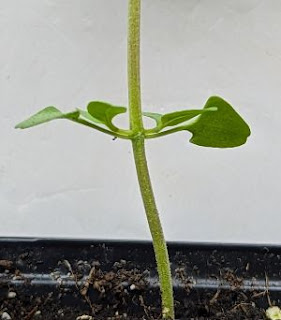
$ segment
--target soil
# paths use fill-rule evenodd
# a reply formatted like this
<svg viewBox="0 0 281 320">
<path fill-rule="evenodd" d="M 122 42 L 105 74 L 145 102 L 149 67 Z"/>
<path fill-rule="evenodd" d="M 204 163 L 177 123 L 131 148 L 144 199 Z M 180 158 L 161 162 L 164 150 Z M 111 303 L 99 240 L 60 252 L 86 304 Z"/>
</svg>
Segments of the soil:
<svg viewBox="0 0 281 320">
<path fill-rule="evenodd" d="M 59 269 L 64 263 L 75 283 L 73 287 L 68 289 L 63 287 L 56 292 L 49 292 L 45 294 L 27 294 L 11 286 L 6 288 L 7 294 L 5 299 L 1 298 L 0 307 L 2 319 L 20 319 L 24 320 L 41 319 L 47 320 L 52 319 L 86 320 L 95 319 L 160 319 L 160 303 L 157 290 L 149 289 L 149 285 L 147 280 L 148 272 L 141 272 L 136 269 L 127 269 L 126 261 L 117 262 L 110 271 L 102 270 L 98 261 L 88 262 L 81 261 L 72 266 L 66 261 L 59 261 L 57 270 L 51 273 L 56 281 L 62 282 Z M 176 270 L 176 278 L 183 282 L 185 294 L 181 294 L 181 302 L 175 299 L 177 319 L 214 319 L 218 320 L 229 319 L 264 319 L 264 310 L 257 307 L 256 301 L 260 294 L 254 291 L 249 294 L 240 290 L 240 285 L 243 280 L 236 277 L 233 272 L 227 270 L 223 276 L 231 285 L 231 290 L 223 290 L 219 289 L 215 292 L 193 292 L 192 281 L 180 270 Z M 0 261 L 0 266 L 5 268 L 5 273 L 14 279 L 29 282 L 19 270 L 12 267 L 12 261 Z M 140 317 L 134 318 L 134 314 L 144 314 Z M 88 271 L 88 277 L 84 277 L 85 271 Z M 2 290 L 6 287 L 2 284 Z M 264 297 L 266 293 L 261 292 Z"/>
<path fill-rule="evenodd" d="M 42 257 L 31 250 L 22 251 L 18 256 L 13 255 L 13 259 L 0 259 L 0 319 L 7 320 L 44 320 L 63 319 L 67 320 L 134 319 L 161 319 L 160 298 L 155 269 L 145 269 L 128 260 L 120 259 L 114 262 L 93 260 L 75 259 L 77 258 L 52 260 L 48 272 L 42 272 L 44 264 Z M 209 279 L 217 281 L 223 285 L 208 288 L 197 286 L 194 276 L 200 273 L 196 265 L 193 265 L 193 277 L 188 277 L 186 264 L 182 266 L 179 259 L 176 268 L 172 268 L 176 285 L 175 294 L 176 318 L 180 319 L 201 320 L 205 319 L 216 320 L 238 320 L 247 319 L 256 320 L 265 319 L 265 312 L 264 308 L 275 301 L 270 299 L 270 293 L 266 290 L 258 290 L 254 287 L 250 290 L 243 290 L 243 275 L 237 275 L 237 271 L 224 266 L 219 266 L 219 274 L 209 274 Z"/>
</svg>

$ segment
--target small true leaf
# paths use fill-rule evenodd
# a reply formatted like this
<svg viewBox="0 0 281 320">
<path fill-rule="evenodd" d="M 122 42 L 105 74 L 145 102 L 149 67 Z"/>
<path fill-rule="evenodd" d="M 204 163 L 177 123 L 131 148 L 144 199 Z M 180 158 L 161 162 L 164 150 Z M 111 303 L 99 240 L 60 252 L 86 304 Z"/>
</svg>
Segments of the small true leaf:
<svg viewBox="0 0 281 320">
<path fill-rule="evenodd" d="M 218 111 L 210 112 L 206 112 L 200 115 L 194 123 L 187 125 L 185 129 L 191 132 L 193 135 L 189 142 L 194 144 L 207 147 L 228 148 L 240 146 L 245 143 L 250 133 L 250 129 L 247 124 L 231 106 L 231 105 L 221 98 L 216 96 L 214 96 L 209 98 L 204 107 L 204 111 L 216 107 Z"/>
<path fill-rule="evenodd" d="M 114 106 L 110 104 L 103 102 L 97 101 L 93 101 L 88 104 L 87 109 L 90 115 L 116 132 L 117 128 L 112 124 L 112 119 L 119 114 L 124 113 L 128 110 L 124 107 Z"/>
<path fill-rule="evenodd" d="M 76 111 L 68 113 L 63 113 L 59 110 L 56 108 L 52 106 L 45 108 L 22 122 L 21 122 L 14 127 L 17 128 L 23 129 L 32 127 L 52 120 L 59 119 L 77 119 L 79 116 L 79 111 Z"/>
</svg>

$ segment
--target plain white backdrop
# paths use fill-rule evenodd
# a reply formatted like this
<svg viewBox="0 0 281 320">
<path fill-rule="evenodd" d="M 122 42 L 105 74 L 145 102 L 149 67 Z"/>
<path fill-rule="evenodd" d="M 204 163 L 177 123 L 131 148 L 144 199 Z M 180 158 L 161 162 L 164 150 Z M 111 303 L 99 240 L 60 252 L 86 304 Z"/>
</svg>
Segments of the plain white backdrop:
<svg viewBox="0 0 281 320">
<path fill-rule="evenodd" d="M 66 112 L 85 105 L 92 100 L 102 100 L 127 107 L 126 51 L 126 34 L 127 0 L 0 0 L 0 7 L 0 135 L 1 139 L 0 158 L 0 207 L 1 215 L 0 236 L 42 236 L 115 239 L 146 239 L 150 238 L 137 184 L 130 143 L 122 140 L 113 141 L 110 137 L 64 120 L 57 121 L 27 130 L 14 130 L 13 126 L 41 108 L 53 105 Z M 180 133 L 148 142 L 147 151 L 152 179 L 166 235 L 169 240 L 263 243 L 281 243 L 281 198 L 280 193 L 281 129 L 281 44 L 280 40 L 281 20 L 281 0 L 142 0 L 142 89 L 144 110 L 164 113 L 186 108 L 201 108 L 210 95 L 220 95 L 230 102 L 251 126 L 252 134 L 247 144 L 239 148 L 227 150 L 201 148 L 189 143 L 190 133 Z M 127 116 L 119 122 L 127 125 Z"/>
</svg>

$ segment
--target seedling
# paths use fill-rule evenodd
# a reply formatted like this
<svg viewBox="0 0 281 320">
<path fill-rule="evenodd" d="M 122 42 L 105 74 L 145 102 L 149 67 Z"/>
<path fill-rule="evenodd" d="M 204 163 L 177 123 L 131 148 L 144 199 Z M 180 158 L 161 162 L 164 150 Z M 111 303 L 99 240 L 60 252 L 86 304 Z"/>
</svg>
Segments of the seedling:
<svg viewBox="0 0 281 320">
<path fill-rule="evenodd" d="M 150 180 L 145 151 L 145 140 L 165 136 L 180 131 L 189 131 L 192 135 L 190 142 L 199 146 L 218 148 L 230 148 L 237 147 L 245 143 L 250 133 L 249 127 L 246 123 L 228 102 L 217 96 L 213 96 L 208 99 L 203 109 L 184 110 L 163 114 L 148 112 L 142 112 L 141 103 L 140 80 L 140 6 L 141 0 L 128 0 L 129 4 L 128 9 L 129 13 L 128 18 L 128 88 L 130 129 L 119 128 L 112 122 L 117 115 L 127 112 L 127 108 L 122 106 L 116 106 L 106 102 L 94 101 L 89 103 L 86 110 L 77 109 L 68 113 L 64 113 L 52 106 L 47 107 L 16 126 L 16 128 L 24 129 L 57 119 L 65 119 L 97 130 L 114 137 L 131 140 L 140 189 L 153 243 L 159 278 L 162 300 L 162 315 L 164 319 L 175 319 L 172 282 L 168 252 Z M 145 128 L 143 122 L 143 117 L 152 118 L 155 122 L 155 126 L 149 129 Z"/>
<path fill-rule="evenodd" d="M 277 306 L 273 306 L 269 307 L 266 311 L 266 315 L 268 319 L 273 320 L 281 320 L 281 311 L 279 307 Z"/>
</svg>

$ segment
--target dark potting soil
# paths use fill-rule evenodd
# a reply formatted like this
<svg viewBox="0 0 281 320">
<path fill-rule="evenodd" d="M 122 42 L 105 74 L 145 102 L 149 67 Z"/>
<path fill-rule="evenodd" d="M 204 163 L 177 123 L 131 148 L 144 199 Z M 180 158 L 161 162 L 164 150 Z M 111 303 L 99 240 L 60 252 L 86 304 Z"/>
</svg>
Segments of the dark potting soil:
<svg viewBox="0 0 281 320">
<path fill-rule="evenodd" d="M 157 291 L 152 289 L 147 290 L 148 283 L 146 280 L 147 272 L 140 273 L 137 269 L 127 269 L 125 261 L 121 262 L 110 271 L 103 271 L 96 260 L 93 264 L 86 262 L 72 265 L 70 273 L 75 283 L 75 289 L 62 288 L 59 293 L 50 292 L 46 294 L 27 294 L 13 287 L 1 287 L 7 291 L 7 298 L 1 300 L 2 319 L 21 319 L 25 320 L 38 319 L 67 319 L 71 320 L 78 319 L 160 319 L 160 303 Z M 175 298 L 177 319 L 264 319 L 264 310 L 257 307 L 256 303 L 259 293 L 253 291 L 251 294 L 245 293 L 239 289 L 241 279 L 237 279 L 231 272 L 227 271 L 228 275 L 234 282 L 232 290 L 218 290 L 214 292 L 205 292 L 203 297 L 197 292 L 192 292 L 192 282 L 187 278 L 181 276 L 181 280 L 187 283 L 185 293 L 180 295 L 180 301 Z M 8 273 L 15 279 L 22 280 L 28 282 L 18 269 Z M 56 281 L 63 282 L 57 269 L 52 276 Z M 81 268 L 89 269 L 88 279 L 84 279 Z M 135 318 L 134 314 L 144 315 Z M 65 299 L 69 300 L 66 305 Z"/>
<path fill-rule="evenodd" d="M 148 257 L 151 261 L 150 249 L 142 253 L 137 262 L 130 259 L 112 259 L 116 253 L 109 252 L 106 245 L 99 245 L 100 249 L 106 250 L 107 254 L 102 253 L 100 260 L 95 259 L 97 251 L 92 249 L 92 259 L 84 259 L 88 256 L 82 248 L 78 258 L 74 257 L 78 248 L 63 248 L 63 253 L 56 249 L 54 245 L 40 247 L 40 251 L 34 248 L 25 246 L 5 254 L 5 250 L 0 250 L 0 306 L 0 319 L 25 320 L 38 319 L 49 320 L 57 319 L 74 320 L 123 319 L 161 319 L 160 300 L 157 277 L 153 260 L 148 263 Z M 176 319 L 219 320 L 265 319 L 265 309 L 271 304 L 280 303 L 268 290 L 268 275 L 264 273 L 264 287 L 255 284 L 255 278 L 251 277 L 252 281 L 249 288 L 247 282 L 253 268 L 251 259 L 247 262 L 243 261 L 244 269 L 242 273 L 236 264 L 233 270 L 223 257 L 214 250 L 206 261 L 210 263 L 208 276 L 200 277 L 200 268 L 194 259 L 194 254 L 188 254 L 189 263 L 186 254 L 178 253 L 173 258 L 172 268 L 175 290 Z M 43 260 L 43 256 L 50 257 L 47 262 Z"/>
</svg>

